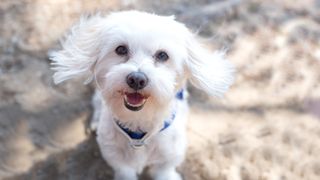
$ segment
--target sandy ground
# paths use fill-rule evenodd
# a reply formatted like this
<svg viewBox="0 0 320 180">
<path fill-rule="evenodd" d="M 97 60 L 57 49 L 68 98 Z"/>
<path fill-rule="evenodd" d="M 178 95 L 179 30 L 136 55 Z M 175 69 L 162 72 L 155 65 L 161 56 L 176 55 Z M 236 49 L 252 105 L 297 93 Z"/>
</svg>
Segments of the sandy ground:
<svg viewBox="0 0 320 180">
<path fill-rule="evenodd" d="M 214 49 L 222 49 L 227 51 L 227 56 L 238 69 L 235 83 L 223 99 L 210 98 L 197 89 L 189 88 L 191 95 L 190 100 L 191 110 L 188 127 L 189 146 L 186 160 L 179 169 L 185 180 L 198 180 L 202 179 L 215 180 L 276 180 L 280 179 L 297 180 L 320 180 L 320 14 L 320 0 L 282 1 L 272 0 L 267 2 L 262 0 L 243 1 L 239 0 L 192 0 L 187 2 L 179 0 L 143 1 L 126 0 L 118 1 L 83 0 L 79 1 L 63 0 L 23 0 L 19 1 L 1 0 L 0 6 L 0 179 L 21 180 L 28 179 L 112 179 L 112 171 L 102 159 L 93 134 L 88 131 L 87 126 L 92 110 L 89 102 L 93 91 L 92 86 L 83 86 L 80 80 L 74 80 L 57 86 L 53 84 L 47 53 L 59 47 L 59 40 L 67 29 L 84 13 L 135 8 L 168 15 L 175 14 L 177 18 L 205 38 L 205 43 Z M 144 173 L 140 179 L 150 179 Z"/>
</svg>

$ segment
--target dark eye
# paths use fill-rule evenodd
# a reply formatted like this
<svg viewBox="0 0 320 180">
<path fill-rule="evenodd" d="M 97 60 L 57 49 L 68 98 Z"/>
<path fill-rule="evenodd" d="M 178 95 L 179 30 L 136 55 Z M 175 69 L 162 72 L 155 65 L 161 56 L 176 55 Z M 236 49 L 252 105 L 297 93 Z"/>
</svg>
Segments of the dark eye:
<svg viewBox="0 0 320 180">
<path fill-rule="evenodd" d="M 160 52 L 157 52 L 155 56 L 156 60 L 161 61 L 159 62 L 164 62 L 168 60 L 169 58 L 168 54 L 167 53 L 163 51 L 158 51 Z"/>
<path fill-rule="evenodd" d="M 128 48 L 126 46 L 122 45 L 118 46 L 115 50 L 116 54 L 120 56 L 124 56 L 128 54 Z"/>
</svg>

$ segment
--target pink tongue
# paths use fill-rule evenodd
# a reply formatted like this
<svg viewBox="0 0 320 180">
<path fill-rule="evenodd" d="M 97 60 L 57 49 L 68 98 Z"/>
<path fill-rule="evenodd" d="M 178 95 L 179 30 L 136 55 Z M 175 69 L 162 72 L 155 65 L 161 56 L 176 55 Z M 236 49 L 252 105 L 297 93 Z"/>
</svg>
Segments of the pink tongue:
<svg viewBox="0 0 320 180">
<path fill-rule="evenodd" d="M 128 103 L 132 104 L 133 105 L 141 104 L 144 99 L 144 95 L 143 97 L 140 93 L 128 93 L 127 95 L 126 93 Z"/>
</svg>

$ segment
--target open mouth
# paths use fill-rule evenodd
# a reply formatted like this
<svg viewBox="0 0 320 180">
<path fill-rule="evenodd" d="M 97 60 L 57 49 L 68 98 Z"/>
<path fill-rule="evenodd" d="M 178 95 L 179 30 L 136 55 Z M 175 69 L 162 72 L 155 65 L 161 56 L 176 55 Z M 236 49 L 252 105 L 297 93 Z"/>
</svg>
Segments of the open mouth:
<svg viewBox="0 0 320 180">
<path fill-rule="evenodd" d="M 135 93 L 125 93 L 124 96 L 124 103 L 125 107 L 129 109 L 130 110 L 134 111 L 138 111 L 142 109 L 147 99 L 147 97 L 137 92 L 133 92 Z"/>
</svg>

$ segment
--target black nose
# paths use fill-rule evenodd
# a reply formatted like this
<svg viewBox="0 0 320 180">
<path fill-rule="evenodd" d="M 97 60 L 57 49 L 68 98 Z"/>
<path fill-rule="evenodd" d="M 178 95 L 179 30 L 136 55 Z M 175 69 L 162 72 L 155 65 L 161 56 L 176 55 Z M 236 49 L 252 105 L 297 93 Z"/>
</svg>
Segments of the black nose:
<svg viewBox="0 0 320 180">
<path fill-rule="evenodd" d="M 147 84 L 148 83 L 148 79 L 146 75 L 142 72 L 134 72 L 130 73 L 127 77 L 127 80 L 126 81 L 129 87 L 130 87 L 135 90 L 139 90 L 144 88 Z"/>
</svg>

